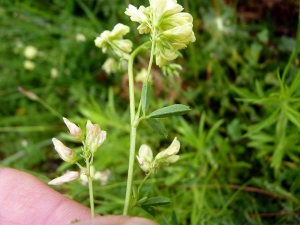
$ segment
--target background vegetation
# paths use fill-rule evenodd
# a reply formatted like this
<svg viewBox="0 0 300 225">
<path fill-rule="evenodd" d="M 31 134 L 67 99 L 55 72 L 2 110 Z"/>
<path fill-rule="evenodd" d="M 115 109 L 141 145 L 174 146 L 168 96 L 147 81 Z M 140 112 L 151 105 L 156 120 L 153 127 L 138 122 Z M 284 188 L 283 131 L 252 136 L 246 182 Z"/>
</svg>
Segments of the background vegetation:
<svg viewBox="0 0 300 225">
<path fill-rule="evenodd" d="M 177 0 L 194 18 L 194 31 L 198 40 L 182 52 L 183 56 L 176 61 L 184 67 L 179 77 L 164 76 L 158 68 L 153 69 L 155 94 L 150 107 L 156 109 L 174 103 L 190 105 L 193 109 L 187 116 L 163 120 L 169 134 L 168 140 L 152 132 L 145 123 L 138 129 L 138 145 L 147 142 L 156 152 L 167 146 L 176 135 L 181 143 L 180 160 L 150 179 L 143 191 L 151 196 L 168 196 L 173 200 L 169 207 L 157 207 L 158 216 L 154 220 L 162 224 L 300 224 L 300 218 L 300 132 L 300 100 L 299 96 L 300 84 L 299 56 L 296 45 L 296 33 L 298 21 L 298 1 L 253 1 L 207 0 L 197 1 Z M 61 117 L 66 117 L 84 127 L 88 118 L 108 132 L 107 140 L 95 157 L 97 170 L 109 169 L 111 173 L 107 184 L 96 183 L 96 212 L 103 214 L 121 214 L 124 202 L 129 143 L 129 120 L 126 73 L 121 71 L 108 75 L 101 67 L 107 57 L 94 44 L 94 39 L 104 30 L 111 30 L 118 21 L 133 28 L 127 38 L 134 40 L 137 46 L 149 37 L 139 36 L 136 30 L 137 24 L 132 23 L 124 12 L 129 3 L 148 6 L 147 0 L 109 0 L 68 0 L 64 1 L 2 0 L 0 4 L 0 165 L 20 169 L 33 174 L 46 182 L 72 168 L 58 157 L 51 142 L 52 137 L 58 137 L 77 151 L 79 145 L 69 138 Z M 79 180 L 60 186 L 57 190 L 88 206 L 88 190 Z M 33 46 L 38 49 L 38 55 L 30 61 L 36 63 L 33 70 L 24 69 L 25 57 L 23 53 L 26 46 Z M 32 101 L 17 90 L 19 86 L 39 96 L 40 100 Z M 147 60 L 139 58 L 136 63 L 136 71 L 144 67 Z M 145 174 L 137 167 L 134 173 L 138 183 Z M 150 217 L 137 208 L 131 214 Z"/>
</svg>

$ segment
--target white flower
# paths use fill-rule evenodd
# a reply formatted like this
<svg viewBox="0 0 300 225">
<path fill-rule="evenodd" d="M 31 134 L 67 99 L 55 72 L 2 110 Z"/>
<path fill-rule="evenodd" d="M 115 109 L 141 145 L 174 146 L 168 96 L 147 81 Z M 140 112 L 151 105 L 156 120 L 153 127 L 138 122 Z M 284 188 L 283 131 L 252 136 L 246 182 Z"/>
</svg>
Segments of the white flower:
<svg viewBox="0 0 300 225">
<path fill-rule="evenodd" d="M 38 50 L 33 46 L 26 46 L 26 48 L 24 50 L 24 55 L 27 59 L 31 59 L 35 58 L 36 54 L 37 56 Z"/>
<path fill-rule="evenodd" d="M 86 38 L 83 34 L 79 33 L 76 35 L 76 41 L 79 42 L 85 42 L 86 40 Z"/>
<path fill-rule="evenodd" d="M 88 120 L 86 127 L 86 139 L 85 144 L 90 151 L 90 152 L 95 153 L 100 146 L 102 145 L 106 138 L 106 131 L 101 130 L 100 126 L 96 124 L 92 124 L 90 120 Z"/>
<path fill-rule="evenodd" d="M 60 156 L 63 160 L 72 164 L 73 164 L 77 161 L 76 158 L 76 153 L 72 150 L 64 145 L 62 142 L 55 138 L 52 138 L 52 141 L 55 147 L 55 149 Z"/>
<path fill-rule="evenodd" d="M 81 128 L 76 125 L 68 120 L 68 119 L 63 117 L 64 122 L 68 128 L 72 137 L 76 140 L 81 141 L 83 140 L 84 136 L 83 132 L 82 132 Z"/>
<path fill-rule="evenodd" d="M 51 68 L 50 72 L 51 78 L 55 79 L 56 78 L 57 78 L 59 74 L 57 68 Z"/>
<path fill-rule="evenodd" d="M 51 185 L 61 185 L 61 184 L 75 180 L 79 178 L 79 172 L 77 171 L 70 171 L 61 176 L 52 180 L 47 184 Z"/>
<path fill-rule="evenodd" d="M 111 174 L 110 170 L 106 169 L 106 170 L 101 172 L 97 171 L 94 176 L 93 178 L 94 180 L 98 180 L 101 181 L 102 186 L 103 185 L 107 184 L 109 177 L 110 173 Z"/>
<path fill-rule="evenodd" d="M 111 172 L 108 169 L 102 172 L 96 171 L 94 166 L 91 166 L 90 169 L 90 175 L 89 175 L 93 180 L 97 180 L 101 181 L 101 184 L 104 185 L 108 182 L 108 179 Z M 88 178 L 86 174 L 82 173 L 81 172 L 80 179 L 82 180 L 82 184 L 85 185 L 89 184 L 88 183 Z"/>
<path fill-rule="evenodd" d="M 155 160 L 161 160 L 165 161 L 169 158 L 171 157 L 169 156 L 175 156 L 179 151 L 180 147 L 180 143 L 177 139 L 176 136 L 173 141 L 169 147 L 163 151 L 162 151 L 156 155 Z M 171 161 L 173 161 L 172 159 Z M 178 157 L 179 159 L 179 156 Z M 174 160 L 174 157 L 173 158 Z"/>
<path fill-rule="evenodd" d="M 151 25 L 149 22 L 150 13 L 150 9 L 149 7 L 145 8 L 144 6 L 140 6 L 138 10 L 135 6 L 134 6 L 130 4 L 126 10 L 125 13 L 126 15 L 130 16 L 130 19 L 135 22 L 139 22 L 140 24 L 138 28 L 137 28 L 140 34 L 144 34 L 150 33 L 151 29 Z"/>
<path fill-rule="evenodd" d="M 149 0 L 150 4 L 150 8 L 151 6 L 153 10 L 153 15 L 154 19 L 153 23 L 155 27 L 160 25 L 161 20 L 165 17 L 172 16 L 170 15 L 176 14 L 182 11 L 183 9 L 184 8 L 180 5 L 176 3 L 178 2 L 175 0 Z"/>
<path fill-rule="evenodd" d="M 102 64 L 102 69 L 108 74 L 110 74 L 116 72 L 117 68 L 118 68 L 118 64 L 116 60 L 113 58 L 107 58 L 103 65 Z"/>
<path fill-rule="evenodd" d="M 153 159 L 153 155 L 152 151 L 150 147 L 144 144 L 142 144 L 139 150 L 139 154 L 140 155 L 136 156 L 142 170 L 146 172 L 149 172 L 151 170 L 151 166 Z"/>
<path fill-rule="evenodd" d="M 136 156 L 142 170 L 146 172 L 146 173 L 153 172 L 158 172 L 159 169 L 163 166 L 167 166 L 171 163 L 173 163 L 177 161 L 180 157 L 176 155 L 179 151 L 180 147 L 180 143 L 177 139 L 176 136 L 173 141 L 169 147 L 163 151 L 157 154 L 155 158 L 153 160 L 153 155 L 152 151 L 149 146 L 148 146 L 144 144 L 140 147 L 138 156 Z"/>
<path fill-rule="evenodd" d="M 139 33 L 150 33 L 152 41 L 155 42 L 155 50 L 156 64 L 160 67 L 164 66 L 167 60 L 168 61 L 176 59 L 178 54 L 175 52 L 186 47 L 189 42 L 193 42 L 196 40 L 194 34 L 192 30 L 193 24 L 192 25 L 193 19 L 190 14 L 181 12 L 184 8 L 178 4 L 176 0 L 149 0 L 150 6 L 146 8 L 142 6 L 138 9 L 135 6 L 129 5 L 125 12 L 126 15 L 130 16 L 131 20 L 140 23 L 140 26 L 138 27 Z"/>
<path fill-rule="evenodd" d="M 33 70 L 35 67 L 35 63 L 29 60 L 25 60 L 23 64 L 24 68 L 28 70 Z"/>
<path fill-rule="evenodd" d="M 129 58 L 128 52 L 129 54 L 132 50 L 132 43 L 131 41 L 126 39 L 122 39 L 124 35 L 128 33 L 130 29 L 128 26 L 118 23 L 114 28 L 112 31 L 107 31 L 107 30 L 101 33 L 100 36 L 95 39 L 95 45 L 100 48 L 102 48 L 103 53 L 107 53 L 108 49 L 112 49 L 114 53 L 120 57 Z"/>
<path fill-rule="evenodd" d="M 195 37 L 191 27 L 194 26 L 190 23 L 187 23 L 181 26 L 177 26 L 171 29 L 164 31 L 159 37 L 158 42 L 161 41 L 163 46 L 171 50 L 176 51 L 187 47 L 188 42 L 193 42 L 195 41 Z"/>
<path fill-rule="evenodd" d="M 144 68 L 143 67 L 139 73 L 138 72 L 135 78 L 135 81 L 140 82 L 144 82 L 146 79 L 148 73 L 147 69 Z M 150 81 L 151 79 L 153 77 L 150 77 Z"/>
</svg>

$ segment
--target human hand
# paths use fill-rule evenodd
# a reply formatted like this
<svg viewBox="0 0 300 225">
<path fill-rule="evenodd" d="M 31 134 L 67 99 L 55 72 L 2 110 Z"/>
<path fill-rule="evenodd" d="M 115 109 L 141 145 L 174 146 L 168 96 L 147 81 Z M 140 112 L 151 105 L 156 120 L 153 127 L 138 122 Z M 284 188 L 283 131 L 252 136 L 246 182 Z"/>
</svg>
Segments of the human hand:
<svg viewBox="0 0 300 225">
<path fill-rule="evenodd" d="M 95 219 L 90 219 L 91 214 L 89 208 L 82 205 L 57 192 L 35 177 L 27 173 L 12 169 L 6 168 L 0 168 L 0 204 L 1 208 L 0 213 L 0 224 L 11 225 L 27 225 L 54 225 L 69 224 L 73 221 L 79 220 L 80 222 L 74 224 L 79 225 L 155 225 L 157 224 L 147 219 L 134 217 L 120 216 L 115 215 L 111 216 L 101 216 L 97 215 Z"/>
</svg>

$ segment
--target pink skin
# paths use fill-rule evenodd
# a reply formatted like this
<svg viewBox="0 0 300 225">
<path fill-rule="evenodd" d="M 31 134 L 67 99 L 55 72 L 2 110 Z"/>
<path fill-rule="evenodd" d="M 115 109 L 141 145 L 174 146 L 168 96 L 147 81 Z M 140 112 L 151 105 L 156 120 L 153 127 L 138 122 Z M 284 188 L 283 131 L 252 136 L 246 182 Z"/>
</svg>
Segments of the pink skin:
<svg viewBox="0 0 300 225">
<path fill-rule="evenodd" d="M 57 192 L 47 185 L 32 175 L 17 170 L 5 168 L 0 168 L 0 224 L 17 225 L 30 225 L 35 224 L 52 225 L 69 224 L 76 219 L 81 221 L 75 225 L 136 225 L 140 224 L 147 225 L 155 225 L 157 224 L 147 219 L 122 216 L 98 216 L 92 220 L 90 218 L 91 214 L 89 208 L 86 207 Z"/>
</svg>

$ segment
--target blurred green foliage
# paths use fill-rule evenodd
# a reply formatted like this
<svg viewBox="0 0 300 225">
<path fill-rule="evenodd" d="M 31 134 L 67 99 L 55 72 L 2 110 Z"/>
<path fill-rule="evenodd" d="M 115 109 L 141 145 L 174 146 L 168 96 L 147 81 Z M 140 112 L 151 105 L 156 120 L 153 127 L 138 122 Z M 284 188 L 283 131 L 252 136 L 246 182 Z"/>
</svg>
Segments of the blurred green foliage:
<svg viewBox="0 0 300 225">
<path fill-rule="evenodd" d="M 138 130 L 137 145 L 148 143 L 153 150 L 158 151 L 168 146 L 173 137 L 177 136 L 181 143 L 180 160 L 159 173 L 147 182 L 142 191 L 150 196 L 169 196 L 172 200 L 170 207 L 157 207 L 158 215 L 156 221 L 163 224 L 300 224 L 300 158 L 299 75 L 299 56 L 296 45 L 296 37 L 277 34 L 271 20 L 266 17 L 259 21 L 246 23 L 238 18 L 236 1 L 226 5 L 223 1 L 178 1 L 194 18 L 194 32 L 198 40 L 182 52 L 183 57 L 176 61 L 184 67 L 180 77 L 164 76 L 158 68 L 154 68 L 154 96 L 150 104 L 151 111 L 175 103 L 189 105 L 193 110 L 182 118 L 161 119 L 170 135 L 168 140 L 156 134 L 143 122 Z M 97 0 L 36 1 L 32 0 L 17 1 L 1 0 L 0 8 L 0 165 L 20 169 L 34 174 L 46 182 L 64 173 L 70 166 L 62 162 L 54 150 L 51 140 L 55 135 L 76 151 L 79 145 L 67 136 L 67 129 L 57 114 L 68 118 L 84 127 L 87 119 L 99 124 L 108 133 L 107 140 L 95 156 L 96 170 L 110 169 L 111 173 L 107 185 L 95 184 L 96 212 L 103 214 L 121 214 L 124 201 L 128 161 L 129 135 L 129 120 L 126 73 L 121 71 L 108 75 L 101 67 L 107 57 L 94 44 L 94 40 L 104 29 L 111 30 L 118 21 L 133 28 L 127 38 L 132 39 L 137 46 L 147 40 L 148 36 L 139 36 L 136 30 L 137 24 L 132 23 L 124 13 L 128 3 L 149 5 L 147 0 L 143 1 Z M 89 205 L 87 187 L 76 181 L 57 189 L 80 202 Z M 26 46 L 34 46 L 39 52 L 31 61 L 36 65 L 32 71 L 24 68 L 24 52 Z M 18 91 L 18 86 L 35 93 L 48 107 L 27 98 Z M 146 65 L 148 55 L 143 55 L 135 62 L 137 71 Z M 135 175 L 137 185 L 145 175 L 136 165 Z M 131 214 L 150 217 L 137 208 Z M 293 31 L 297 27 L 287 27 Z M 49 111 L 49 107 L 58 112 Z"/>
</svg>

